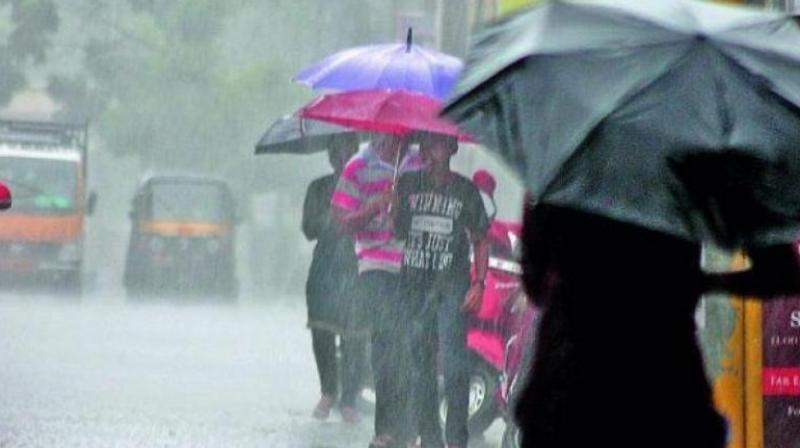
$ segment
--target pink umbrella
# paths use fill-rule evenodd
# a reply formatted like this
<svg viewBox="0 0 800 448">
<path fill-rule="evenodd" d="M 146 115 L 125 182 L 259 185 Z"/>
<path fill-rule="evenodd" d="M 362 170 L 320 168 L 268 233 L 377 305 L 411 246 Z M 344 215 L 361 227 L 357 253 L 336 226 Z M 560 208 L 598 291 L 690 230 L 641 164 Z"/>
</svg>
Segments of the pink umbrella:
<svg viewBox="0 0 800 448">
<path fill-rule="evenodd" d="M 462 141 L 475 141 L 470 135 L 462 131 L 453 123 L 439 116 L 442 104 L 438 99 L 422 94 L 405 90 L 378 89 L 332 93 L 320 96 L 302 108 L 298 113 L 300 117 L 324 121 L 360 130 L 402 135 L 416 131 L 425 131 L 453 136 Z"/>
</svg>

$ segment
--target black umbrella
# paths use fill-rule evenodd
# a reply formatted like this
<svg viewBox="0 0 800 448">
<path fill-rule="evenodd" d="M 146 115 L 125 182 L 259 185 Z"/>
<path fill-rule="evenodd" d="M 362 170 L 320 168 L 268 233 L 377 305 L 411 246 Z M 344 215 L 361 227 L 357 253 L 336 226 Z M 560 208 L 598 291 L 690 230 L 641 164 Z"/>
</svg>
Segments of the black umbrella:
<svg viewBox="0 0 800 448">
<path fill-rule="evenodd" d="M 569 0 L 543 4 L 498 23 L 475 37 L 462 80 L 444 112 L 497 152 L 518 170 L 536 201 L 592 212 L 696 241 L 713 240 L 727 247 L 770 244 L 793 240 L 800 232 L 800 30 L 789 15 L 692 1 L 635 0 L 582 2 Z"/>
<path fill-rule="evenodd" d="M 337 139 L 354 137 L 361 139 L 363 134 L 348 128 L 321 121 L 302 118 L 292 115 L 287 115 L 274 122 L 268 129 L 255 146 L 255 154 L 307 154 L 327 150 Z"/>
</svg>

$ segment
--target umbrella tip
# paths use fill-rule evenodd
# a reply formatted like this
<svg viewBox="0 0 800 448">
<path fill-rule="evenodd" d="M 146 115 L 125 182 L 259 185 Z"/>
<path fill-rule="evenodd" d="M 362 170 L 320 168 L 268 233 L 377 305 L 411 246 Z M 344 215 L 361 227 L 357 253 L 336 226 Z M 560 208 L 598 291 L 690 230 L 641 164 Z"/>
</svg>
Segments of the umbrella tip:
<svg viewBox="0 0 800 448">
<path fill-rule="evenodd" d="M 406 52 L 410 52 L 412 44 L 413 36 L 413 28 L 409 27 L 407 32 L 406 43 Z"/>
</svg>

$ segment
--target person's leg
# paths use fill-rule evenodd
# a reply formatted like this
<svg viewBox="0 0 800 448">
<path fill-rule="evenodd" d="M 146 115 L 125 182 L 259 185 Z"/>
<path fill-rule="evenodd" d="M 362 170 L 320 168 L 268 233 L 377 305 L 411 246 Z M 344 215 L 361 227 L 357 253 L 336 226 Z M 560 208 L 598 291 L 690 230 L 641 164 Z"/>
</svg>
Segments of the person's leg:
<svg viewBox="0 0 800 448">
<path fill-rule="evenodd" d="M 367 347 L 367 338 L 363 336 L 350 335 L 341 337 L 341 348 L 342 356 L 341 360 L 342 392 L 340 400 L 340 408 L 344 419 L 349 422 L 354 422 L 359 420 L 359 416 L 355 408 L 356 400 L 362 389 L 366 361 Z"/>
<path fill-rule="evenodd" d="M 383 375 L 386 382 L 385 392 L 386 399 L 387 423 L 390 433 L 398 443 L 404 443 L 416 437 L 416 425 L 411 418 L 410 399 L 410 390 L 412 379 L 412 368 L 410 343 L 411 333 L 411 315 L 408 305 L 405 301 L 404 292 L 400 290 L 399 276 L 395 275 L 392 279 L 384 282 L 382 296 L 386 298 L 383 308 L 383 315 L 385 335 L 388 342 L 384 344 L 383 365 Z"/>
<path fill-rule="evenodd" d="M 439 400 L 437 374 L 437 351 L 438 345 L 436 308 L 432 306 L 422 308 L 414 322 L 414 328 L 412 332 L 412 350 L 414 365 L 413 373 L 411 413 L 417 424 L 421 441 L 422 448 L 441 448 L 443 444 L 442 431 L 439 415 Z"/>
<path fill-rule="evenodd" d="M 335 334 L 325 330 L 311 329 L 312 343 L 312 347 L 317 367 L 320 383 L 322 397 L 314 410 L 313 416 L 317 418 L 327 418 L 329 414 L 330 409 L 334 404 L 336 400 L 338 379 L 336 369 L 336 357 Z"/>
<path fill-rule="evenodd" d="M 370 314 L 373 319 L 371 337 L 371 361 L 374 378 L 376 403 L 375 407 L 374 428 L 376 440 L 395 436 L 395 429 L 393 423 L 393 394 L 392 349 L 396 341 L 393 340 L 391 311 L 386 308 L 394 297 L 385 297 L 388 287 L 395 288 L 397 283 L 395 274 L 379 271 L 372 271 L 359 275 L 359 282 L 361 286 L 359 292 L 370 305 Z"/>
<path fill-rule="evenodd" d="M 468 418 L 470 370 L 470 353 L 466 344 L 466 316 L 460 308 L 469 285 L 459 287 L 455 287 L 448 291 L 442 298 L 438 312 L 438 324 L 440 347 L 442 358 L 444 375 L 445 397 L 447 401 L 448 409 L 445 430 L 445 438 L 448 445 L 463 447 L 467 445 L 468 439 Z"/>
</svg>

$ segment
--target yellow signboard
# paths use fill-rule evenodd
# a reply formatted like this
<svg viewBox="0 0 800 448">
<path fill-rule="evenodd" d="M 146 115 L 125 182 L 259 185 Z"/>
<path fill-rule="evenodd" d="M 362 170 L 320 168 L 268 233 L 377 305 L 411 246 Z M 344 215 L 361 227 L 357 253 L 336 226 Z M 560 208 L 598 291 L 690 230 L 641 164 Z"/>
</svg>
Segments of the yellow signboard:
<svg viewBox="0 0 800 448">
<path fill-rule="evenodd" d="M 499 0 L 499 11 L 500 15 L 509 13 L 526 6 L 531 5 L 537 2 L 539 0 Z"/>
<path fill-rule="evenodd" d="M 502 15 L 507 14 L 516 10 L 536 3 L 541 0 L 499 0 L 498 4 L 499 8 L 499 14 Z M 744 0 L 712 0 L 721 3 L 740 4 L 744 4 L 747 2 Z"/>
</svg>

